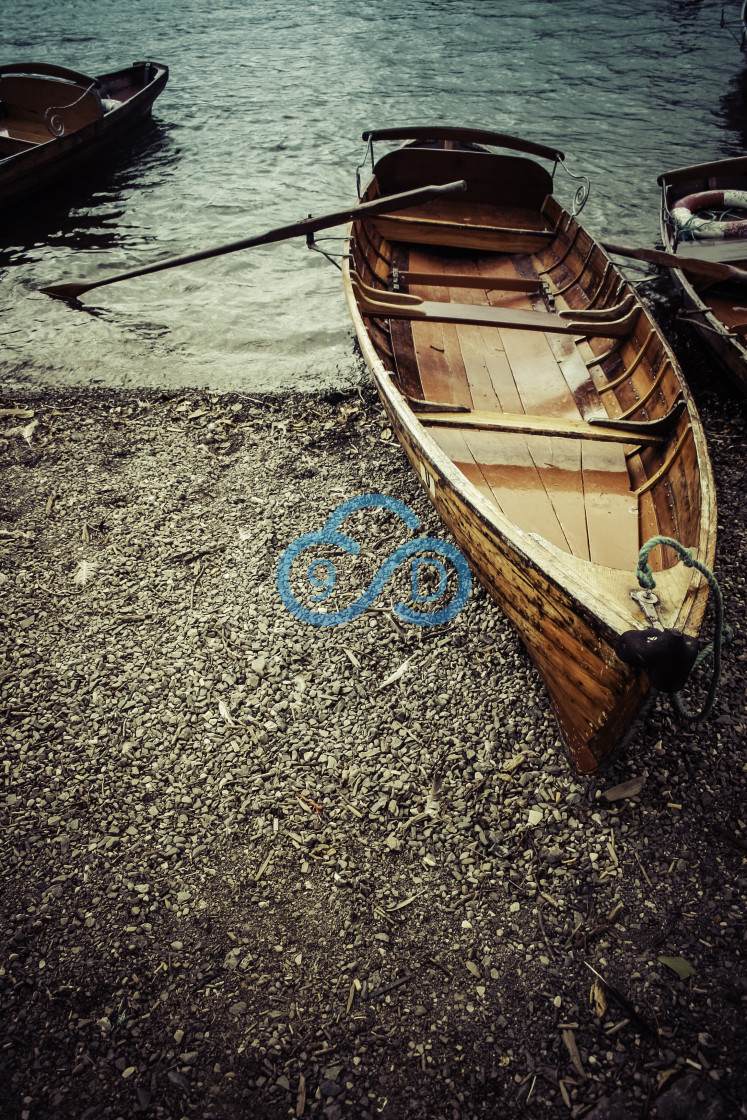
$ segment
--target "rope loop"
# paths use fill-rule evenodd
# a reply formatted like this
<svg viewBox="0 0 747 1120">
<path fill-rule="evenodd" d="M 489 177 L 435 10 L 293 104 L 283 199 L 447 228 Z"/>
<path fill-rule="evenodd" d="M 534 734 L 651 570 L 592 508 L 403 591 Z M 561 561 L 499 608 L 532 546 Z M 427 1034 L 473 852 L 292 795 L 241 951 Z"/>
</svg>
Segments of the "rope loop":
<svg viewBox="0 0 747 1120">
<path fill-rule="evenodd" d="M 713 572 L 693 555 L 691 551 L 676 540 L 665 536 L 654 536 L 640 550 L 635 574 L 641 587 L 646 590 L 651 590 L 656 586 L 652 571 L 647 561 L 652 549 L 658 545 L 671 547 L 686 567 L 694 568 L 705 577 L 712 593 L 715 613 L 714 639 L 699 652 L 691 671 L 691 675 L 711 653 L 714 659 L 713 674 L 704 705 L 700 712 L 693 711 L 686 705 L 681 691 L 673 694 L 673 704 L 677 713 L 682 719 L 694 722 L 700 722 L 708 717 L 712 711 L 720 678 L 723 648 L 733 640 L 734 634 L 730 626 L 725 623 L 722 591 Z"/>
</svg>

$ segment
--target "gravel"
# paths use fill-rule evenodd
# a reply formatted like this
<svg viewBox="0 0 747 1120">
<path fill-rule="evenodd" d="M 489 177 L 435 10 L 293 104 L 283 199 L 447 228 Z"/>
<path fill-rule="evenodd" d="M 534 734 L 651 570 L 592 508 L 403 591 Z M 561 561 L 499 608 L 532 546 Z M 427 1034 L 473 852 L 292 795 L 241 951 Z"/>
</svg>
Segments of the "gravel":
<svg viewBox="0 0 747 1120">
<path fill-rule="evenodd" d="M 455 1118 L 485 1117 L 710 1118 L 744 1116 L 747 971 L 744 958 L 747 816 L 745 809 L 745 534 L 742 504 L 746 407 L 710 381 L 697 387 L 718 480 L 721 530 L 717 570 L 737 637 L 726 658 L 715 712 L 707 723 L 683 727 L 661 699 L 627 750 L 603 775 L 584 780 L 567 769 L 545 692 L 512 630 L 479 587 L 453 622 L 434 628 L 405 626 L 390 609 L 408 589 L 405 571 L 392 580 L 373 608 L 343 627 L 312 627 L 290 615 L 274 584 L 279 557 L 296 536 L 318 529 L 344 499 L 375 490 L 405 501 L 422 520 L 416 534 L 447 537 L 394 442 L 369 386 L 320 397 L 47 390 L 1 398 L 0 405 L 34 412 L 0 416 L 0 623 L 5 644 L 0 670 L 0 851 L 2 859 L 0 1113 L 11 1118 L 200 1117 Z M 365 510 L 345 523 L 363 551 L 338 574 L 337 608 L 356 597 L 407 531 L 388 510 Z"/>
</svg>

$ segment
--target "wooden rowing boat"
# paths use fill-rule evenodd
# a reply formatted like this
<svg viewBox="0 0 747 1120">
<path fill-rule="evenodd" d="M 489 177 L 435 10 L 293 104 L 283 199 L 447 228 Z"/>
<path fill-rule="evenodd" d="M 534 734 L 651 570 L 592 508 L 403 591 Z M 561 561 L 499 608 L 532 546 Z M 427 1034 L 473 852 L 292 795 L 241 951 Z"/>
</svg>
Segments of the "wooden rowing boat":
<svg viewBox="0 0 747 1120">
<path fill-rule="evenodd" d="M 679 169 L 662 174 L 658 180 L 662 190 L 661 231 L 665 250 L 686 260 L 718 262 L 747 268 L 747 156 L 743 156 Z M 747 287 L 742 283 L 714 283 L 678 268 L 671 268 L 670 273 L 682 296 L 684 307 L 682 313 L 721 362 L 735 385 L 742 393 L 747 394 Z M 718 201 L 725 191 L 727 202 Z M 708 213 L 714 216 L 710 221 L 704 216 Z"/>
<path fill-rule="evenodd" d="M 621 742 L 652 689 L 647 673 L 622 661 L 615 651 L 621 635 L 649 627 L 641 605 L 632 599 L 639 548 L 657 533 L 676 538 L 708 566 L 714 560 L 716 523 L 714 485 L 701 423 L 674 356 L 638 296 L 598 244 L 553 196 L 553 174 L 564 157 L 553 149 L 484 131 L 436 127 L 363 133 L 367 141 L 407 140 L 375 162 L 363 202 L 422 184 L 466 180 L 467 190 L 405 211 L 351 222 L 343 274 L 346 296 L 361 347 L 393 429 L 431 499 L 479 579 L 515 626 L 550 692 L 566 752 L 580 772 L 591 773 Z M 676 632 L 698 635 L 708 591 L 700 574 L 680 564 L 668 548 L 652 551 L 660 624 Z"/>
<path fill-rule="evenodd" d="M 122 143 L 128 131 L 150 113 L 153 103 L 167 82 L 168 68 L 152 62 L 139 62 L 126 69 L 93 78 L 52 64 L 17 64 L 0 67 L 0 201 L 3 205 L 16 204 L 63 178 L 74 178 L 85 163 Z"/>
</svg>

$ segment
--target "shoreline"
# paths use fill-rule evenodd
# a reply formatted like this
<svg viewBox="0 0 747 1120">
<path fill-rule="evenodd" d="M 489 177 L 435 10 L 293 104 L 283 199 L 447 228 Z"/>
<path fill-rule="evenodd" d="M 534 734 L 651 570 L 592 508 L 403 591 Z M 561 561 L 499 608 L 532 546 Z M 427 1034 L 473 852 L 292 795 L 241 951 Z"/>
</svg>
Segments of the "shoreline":
<svg viewBox="0 0 747 1120">
<path fill-rule="evenodd" d="M 629 748 L 601 776 L 582 780 L 565 764 L 547 697 L 512 628 L 476 584 L 463 611 L 444 627 L 406 629 L 391 614 L 394 591 L 346 627 L 311 628 L 286 611 L 274 586 L 277 561 L 293 538 L 318 528 L 344 499 L 375 490 L 407 503 L 421 520 L 419 532 L 448 538 L 392 437 L 370 386 L 352 391 L 284 395 L 101 389 L 6 393 L 0 405 L 34 408 L 34 418 L 0 418 L 0 463 L 6 486 L 0 504 L 0 615 L 8 645 L 0 670 L 5 772 L 0 802 L 5 1030 L 0 1105 L 10 1117 L 303 1117 L 354 1118 L 590 1117 L 599 1120 L 668 1116 L 743 1116 L 747 1085 L 741 1063 L 747 983 L 742 941 L 747 870 L 745 691 L 743 462 L 747 410 L 708 386 L 697 391 L 719 490 L 718 572 L 737 641 L 726 654 L 715 712 L 707 724 L 683 728 L 661 698 Z M 400 539 L 390 513 L 360 514 L 361 571 L 374 570 Z"/>
</svg>

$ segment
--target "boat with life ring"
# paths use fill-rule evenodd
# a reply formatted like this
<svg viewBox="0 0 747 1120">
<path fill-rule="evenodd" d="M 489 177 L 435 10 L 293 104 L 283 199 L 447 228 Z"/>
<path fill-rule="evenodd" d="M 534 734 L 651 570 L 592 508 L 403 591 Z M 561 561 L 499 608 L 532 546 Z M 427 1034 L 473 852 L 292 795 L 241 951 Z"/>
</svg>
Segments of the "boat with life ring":
<svg viewBox="0 0 747 1120">
<path fill-rule="evenodd" d="M 671 212 L 671 217 L 680 238 L 683 234 L 698 238 L 731 239 L 747 238 L 747 191 L 737 190 L 709 190 L 689 195 L 679 200 Z M 745 218 L 735 218 L 731 216 L 735 209 L 745 211 Z"/>
<path fill-rule="evenodd" d="M 664 248 L 668 252 L 690 260 L 727 264 L 741 268 L 747 267 L 747 155 L 678 169 L 661 174 L 658 179 L 661 190 L 661 232 Z M 678 268 L 670 268 L 671 275 L 682 296 L 684 306 L 682 313 L 721 362 L 738 389 L 747 396 L 747 286 L 733 281 L 704 284 L 702 278 Z M 703 213 L 709 209 L 721 211 L 723 220 L 708 219 Z"/>
</svg>

